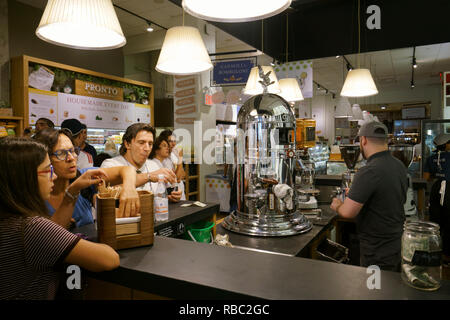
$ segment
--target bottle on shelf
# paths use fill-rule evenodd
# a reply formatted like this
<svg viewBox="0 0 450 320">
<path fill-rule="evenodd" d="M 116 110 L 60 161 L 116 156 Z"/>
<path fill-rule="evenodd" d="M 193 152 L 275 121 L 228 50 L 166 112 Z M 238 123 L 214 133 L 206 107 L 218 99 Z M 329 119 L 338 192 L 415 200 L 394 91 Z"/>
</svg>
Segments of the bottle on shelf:
<svg viewBox="0 0 450 320">
<path fill-rule="evenodd" d="M 168 198 L 164 181 L 164 176 L 159 174 L 158 179 L 158 183 L 156 191 L 154 198 L 154 213 L 155 221 L 157 222 L 164 221 L 168 220 L 169 215 L 168 208 Z"/>
</svg>

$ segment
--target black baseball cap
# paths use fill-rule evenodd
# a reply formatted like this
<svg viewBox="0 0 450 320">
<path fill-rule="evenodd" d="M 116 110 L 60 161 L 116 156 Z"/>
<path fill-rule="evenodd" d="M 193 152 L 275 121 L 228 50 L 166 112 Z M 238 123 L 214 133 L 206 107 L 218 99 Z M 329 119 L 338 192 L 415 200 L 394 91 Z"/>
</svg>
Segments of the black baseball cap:
<svg viewBox="0 0 450 320">
<path fill-rule="evenodd" d="M 358 134 L 359 138 L 361 136 L 377 138 L 387 138 L 388 130 L 386 126 L 382 123 L 375 121 L 371 121 L 373 122 L 364 123 L 359 130 Z"/>
<path fill-rule="evenodd" d="M 65 128 L 70 130 L 73 136 L 77 136 L 82 130 L 86 128 L 79 120 L 73 118 L 71 119 L 67 119 L 62 122 L 61 127 L 61 128 Z"/>
</svg>

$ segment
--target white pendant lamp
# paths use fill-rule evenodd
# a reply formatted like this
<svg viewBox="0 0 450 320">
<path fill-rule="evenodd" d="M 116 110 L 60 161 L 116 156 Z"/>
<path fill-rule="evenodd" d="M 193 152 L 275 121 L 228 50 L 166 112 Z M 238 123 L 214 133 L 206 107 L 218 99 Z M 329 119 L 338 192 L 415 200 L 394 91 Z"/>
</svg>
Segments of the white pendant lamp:
<svg viewBox="0 0 450 320">
<path fill-rule="evenodd" d="M 121 47 L 126 44 L 126 40 L 124 36 L 114 9 L 111 0 L 49 0 L 43 14 L 39 25 L 36 31 L 36 36 L 45 41 L 53 44 L 76 49 L 99 50 L 113 49 Z"/>
<path fill-rule="evenodd" d="M 341 96 L 337 101 L 337 103 L 335 111 L 335 118 L 351 118 L 353 115 L 350 103 L 349 102 L 348 98 L 344 97 Z"/>
<path fill-rule="evenodd" d="M 262 80 L 259 75 L 259 70 L 257 66 L 251 69 L 249 77 L 244 90 L 244 93 L 248 95 L 255 95 L 264 93 L 264 88 L 259 81 Z M 273 67 L 269 66 L 261 66 L 262 69 L 265 75 L 270 71 L 269 77 L 271 82 L 275 82 L 267 87 L 268 93 L 272 93 L 276 94 L 280 93 L 280 89 L 278 80 L 274 71 Z"/>
<path fill-rule="evenodd" d="M 284 98 L 286 101 L 291 102 L 301 101 L 304 100 L 300 87 L 296 78 L 286 78 L 284 79 L 280 79 L 279 81 L 279 85 L 281 92 L 280 91 L 280 96 Z"/>
<path fill-rule="evenodd" d="M 368 69 L 353 69 L 348 72 L 345 82 L 341 91 L 341 96 L 350 97 L 359 97 L 370 96 L 378 94 L 378 91 L 370 72 Z"/>
<path fill-rule="evenodd" d="M 363 114 L 359 104 L 353 104 L 352 109 L 352 113 L 353 115 L 352 120 L 363 120 Z"/>
<path fill-rule="evenodd" d="M 156 67 L 157 71 L 165 74 L 178 75 L 185 75 L 199 73 L 209 70 L 213 67 L 209 56 L 200 33 L 197 28 L 186 26 L 177 26 L 169 29 L 166 34 Z"/>
<path fill-rule="evenodd" d="M 242 22 L 251 21 L 268 18 L 282 12 L 290 6 L 292 0 L 209 0 L 183 0 L 182 3 L 184 10 L 193 16 L 205 20 L 221 22 Z"/>
</svg>

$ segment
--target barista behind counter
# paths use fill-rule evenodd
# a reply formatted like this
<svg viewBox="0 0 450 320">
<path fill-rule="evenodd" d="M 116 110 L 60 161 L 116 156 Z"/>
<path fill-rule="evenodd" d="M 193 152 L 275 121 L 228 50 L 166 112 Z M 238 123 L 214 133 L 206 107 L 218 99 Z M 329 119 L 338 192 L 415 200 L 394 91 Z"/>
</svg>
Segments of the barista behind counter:
<svg viewBox="0 0 450 320">
<path fill-rule="evenodd" d="M 356 224 L 360 242 L 360 248 L 361 266 L 377 265 L 383 270 L 400 271 L 401 253 L 401 238 L 405 219 L 404 206 L 408 186 L 406 168 L 401 162 L 390 154 L 387 143 L 387 129 L 384 124 L 377 122 L 371 122 L 363 125 L 358 134 L 360 138 L 360 147 L 363 158 L 367 160 L 367 164 L 356 173 L 347 197 L 344 202 L 334 197 L 331 208 L 344 218 L 356 218 Z"/>
</svg>

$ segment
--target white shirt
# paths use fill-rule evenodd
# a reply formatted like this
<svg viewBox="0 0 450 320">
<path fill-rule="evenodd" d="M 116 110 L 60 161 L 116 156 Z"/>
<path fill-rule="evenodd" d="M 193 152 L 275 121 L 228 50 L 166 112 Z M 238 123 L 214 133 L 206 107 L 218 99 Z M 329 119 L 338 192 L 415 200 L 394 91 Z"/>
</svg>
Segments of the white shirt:
<svg viewBox="0 0 450 320">
<path fill-rule="evenodd" d="M 79 170 L 87 168 L 91 168 L 94 166 L 93 163 L 93 158 L 91 154 L 87 152 L 80 150 L 80 152 L 77 159 L 77 167 Z"/>
<path fill-rule="evenodd" d="M 175 152 L 175 149 L 171 152 L 170 157 L 170 159 L 172 163 L 173 163 L 175 167 L 176 166 L 180 163 L 177 162 L 179 162 L 178 153 Z M 169 159 L 169 158 L 167 159 L 168 161 Z"/>
<path fill-rule="evenodd" d="M 158 169 L 163 168 L 165 168 L 175 171 L 175 166 L 171 159 L 172 158 L 165 158 L 162 162 L 159 160 L 155 158 L 150 160 L 152 162 L 153 162 L 155 166 L 158 166 Z M 184 184 L 181 180 L 181 183 L 178 184 L 179 188 L 179 191 L 182 191 L 182 195 L 180 200 L 186 200 L 186 198 L 184 188 Z M 152 183 L 152 187 L 156 188 L 157 183 Z"/>
<path fill-rule="evenodd" d="M 102 163 L 101 168 L 107 168 L 121 166 L 133 166 L 122 156 L 118 156 L 113 158 L 107 159 Z M 141 173 L 148 173 L 153 172 L 161 168 L 153 161 L 147 159 L 143 166 L 138 169 Z M 136 188 L 138 190 L 142 190 L 151 191 L 155 194 L 157 183 L 152 183 L 148 182 L 141 186 Z"/>
</svg>

